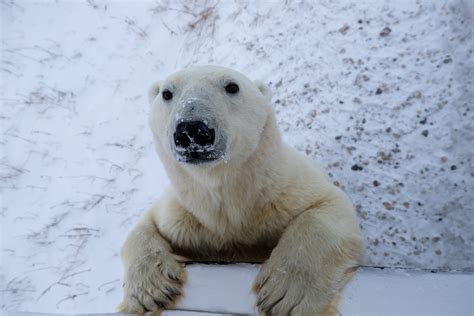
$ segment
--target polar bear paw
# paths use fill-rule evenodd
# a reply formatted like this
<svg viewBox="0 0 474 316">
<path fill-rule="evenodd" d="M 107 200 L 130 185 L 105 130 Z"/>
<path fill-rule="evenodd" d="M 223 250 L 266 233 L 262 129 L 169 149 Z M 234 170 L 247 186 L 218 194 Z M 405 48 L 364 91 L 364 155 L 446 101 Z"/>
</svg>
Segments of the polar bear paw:
<svg viewBox="0 0 474 316">
<path fill-rule="evenodd" d="M 126 269 L 125 273 L 124 290 L 124 298 L 117 308 L 119 312 L 126 313 L 144 313 L 150 311 L 155 315 L 159 315 L 162 310 L 173 307 L 182 294 L 182 288 L 186 276 L 184 266 L 180 257 L 172 254 L 166 251 L 161 251 L 143 257 Z"/>
<path fill-rule="evenodd" d="M 262 267 L 254 283 L 253 288 L 257 295 L 256 307 L 260 315 L 326 315 L 325 307 L 329 302 L 331 298 L 330 293 L 331 289 L 323 285 L 321 281 L 317 279 L 317 273 L 312 269 L 306 270 L 299 265 L 293 265 L 286 263 L 282 260 L 274 260 L 270 259 Z"/>
</svg>

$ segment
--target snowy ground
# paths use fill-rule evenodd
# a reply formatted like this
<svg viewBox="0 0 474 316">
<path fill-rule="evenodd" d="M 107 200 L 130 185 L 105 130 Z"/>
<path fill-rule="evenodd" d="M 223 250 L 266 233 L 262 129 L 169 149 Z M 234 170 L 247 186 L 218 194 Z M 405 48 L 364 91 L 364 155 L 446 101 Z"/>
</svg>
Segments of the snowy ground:
<svg viewBox="0 0 474 316">
<path fill-rule="evenodd" d="M 473 77 L 474 67 L 473 26 L 474 7 L 470 0 L 434 1 L 305 1 L 291 2 L 237 1 L 4 1 L 0 1 L 1 23 L 1 137 L 0 142 L 1 236 L 0 309 L 60 312 L 82 312 L 92 307 L 104 311 L 115 305 L 121 291 L 121 267 L 117 253 L 127 233 L 138 218 L 160 194 L 168 180 L 153 149 L 147 122 L 146 91 L 151 82 L 192 63 L 210 63 L 233 67 L 253 78 L 267 81 L 274 94 L 273 100 L 284 138 L 297 149 L 322 162 L 336 183 L 352 196 L 368 246 L 368 265 L 417 267 L 426 269 L 474 271 L 474 176 Z"/>
</svg>

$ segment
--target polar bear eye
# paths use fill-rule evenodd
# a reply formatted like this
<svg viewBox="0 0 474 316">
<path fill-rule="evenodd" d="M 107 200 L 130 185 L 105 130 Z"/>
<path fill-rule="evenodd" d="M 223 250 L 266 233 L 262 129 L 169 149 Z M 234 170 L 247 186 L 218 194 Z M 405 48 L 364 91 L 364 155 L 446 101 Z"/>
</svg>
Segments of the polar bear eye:
<svg viewBox="0 0 474 316">
<path fill-rule="evenodd" d="M 235 93 L 239 92 L 239 86 L 237 84 L 233 83 L 229 83 L 225 88 L 226 92 L 230 94 L 237 94 Z"/>
<path fill-rule="evenodd" d="M 162 96 L 164 100 L 168 100 L 172 99 L 173 95 L 169 90 L 165 90 L 162 92 Z"/>
</svg>

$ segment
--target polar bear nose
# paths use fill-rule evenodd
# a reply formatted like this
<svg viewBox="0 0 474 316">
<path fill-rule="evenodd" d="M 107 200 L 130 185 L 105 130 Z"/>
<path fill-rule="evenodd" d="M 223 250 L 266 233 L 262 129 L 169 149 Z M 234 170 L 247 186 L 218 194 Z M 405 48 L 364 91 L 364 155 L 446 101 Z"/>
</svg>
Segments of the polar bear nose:
<svg viewBox="0 0 474 316">
<path fill-rule="evenodd" d="M 188 122 L 182 122 L 177 125 L 176 130 L 174 134 L 174 141 L 176 146 L 185 149 L 193 149 L 197 150 L 201 147 L 209 146 L 214 144 L 215 138 L 215 133 L 214 129 L 208 127 L 204 122 L 200 121 L 190 121 Z"/>
</svg>

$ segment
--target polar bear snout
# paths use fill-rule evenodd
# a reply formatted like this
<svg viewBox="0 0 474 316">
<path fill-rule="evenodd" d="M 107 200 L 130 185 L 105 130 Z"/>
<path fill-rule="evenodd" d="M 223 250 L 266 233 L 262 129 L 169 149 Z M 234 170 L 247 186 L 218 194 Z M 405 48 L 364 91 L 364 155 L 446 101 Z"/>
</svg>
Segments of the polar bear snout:
<svg viewBox="0 0 474 316">
<path fill-rule="evenodd" d="M 201 148 L 202 149 L 213 145 L 215 140 L 215 130 L 209 127 L 202 121 L 191 121 L 189 122 L 182 122 L 177 125 L 176 130 L 174 134 L 174 140 L 176 148 L 181 148 L 185 150 L 192 150 Z"/>
<path fill-rule="evenodd" d="M 172 121 L 168 135 L 175 160 L 196 165 L 210 166 L 209 162 L 216 162 L 224 158 L 226 150 L 226 138 L 223 129 L 223 122 L 219 119 L 212 106 L 215 102 L 209 99 L 209 97 L 200 91 L 188 90 L 177 104 L 175 115 L 171 115 Z"/>
<path fill-rule="evenodd" d="M 218 135 L 217 130 L 217 124 L 212 119 L 192 119 L 194 120 L 181 121 L 177 123 L 171 140 L 173 146 L 175 159 L 179 161 L 194 164 L 200 164 L 220 160 L 224 154 L 225 142 L 223 137 Z"/>
</svg>

